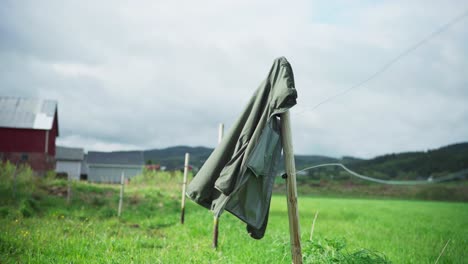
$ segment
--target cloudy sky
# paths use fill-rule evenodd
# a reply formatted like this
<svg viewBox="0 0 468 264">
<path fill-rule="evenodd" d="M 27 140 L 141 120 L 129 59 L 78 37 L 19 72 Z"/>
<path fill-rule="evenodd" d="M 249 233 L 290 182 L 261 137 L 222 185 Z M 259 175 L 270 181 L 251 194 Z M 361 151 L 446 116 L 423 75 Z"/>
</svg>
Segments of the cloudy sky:
<svg viewBox="0 0 468 264">
<path fill-rule="evenodd" d="M 299 97 L 297 105 L 292 111 L 294 151 L 301 154 L 344 155 L 372 157 L 383 153 L 430 149 L 468 140 L 468 20 L 466 16 L 399 60 L 384 72 L 365 84 L 312 110 L 314 105 L 366 79 L 407 49 L 468 10 L 467 1 L 299 1 L 212 1 L 13 1 L 2 1 L 0 8 L 0 95 L 56 99 L 59 103 L 60 144 L 94 150 L 146 149 L 182 145 L 215 147 L 217 140 L 217 125 L 222 121 L 228 129 L 268 71 L 275 57 L 286 56 L 293 68 Z"/>
</svg>

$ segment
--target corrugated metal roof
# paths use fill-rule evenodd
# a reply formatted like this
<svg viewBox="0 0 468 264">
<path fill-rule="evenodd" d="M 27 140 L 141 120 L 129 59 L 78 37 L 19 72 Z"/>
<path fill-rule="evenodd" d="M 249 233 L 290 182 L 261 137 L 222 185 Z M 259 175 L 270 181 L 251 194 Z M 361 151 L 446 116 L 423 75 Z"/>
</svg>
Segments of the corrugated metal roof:
<svg viewBox="0 0 468 264">
<path fill-rule="evenodd" d="M 81 148 L 73 148 L 57 146 L 56 149 L 56 160 L 61 160 L 78 161 L 82 161 L 84 158 L 84 150 Z"/>
<path fill-rule="evenodd" d="M 97 164 L 120 165 L 144 165 L 143 152 L 141 151 L 129 151 L 109 152 L 105 152 L 89 151 L 87 155 L 87 164 Z"/>
<path fill-rule="evenodd" d="M 57 102 L 53 100 L 47 100 L 32 98 L 0 97 L 0 127 L 19 128 L 34 129 L 49 130 L 52 128 L 55 114 L 57 107 Z"/>
</svg>

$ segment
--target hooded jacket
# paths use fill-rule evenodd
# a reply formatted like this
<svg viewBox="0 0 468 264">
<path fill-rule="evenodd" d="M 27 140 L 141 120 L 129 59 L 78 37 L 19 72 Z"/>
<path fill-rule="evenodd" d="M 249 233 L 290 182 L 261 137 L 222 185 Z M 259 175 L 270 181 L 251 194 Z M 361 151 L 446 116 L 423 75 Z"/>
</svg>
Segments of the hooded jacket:
<svg viewBox="0 0 468 264">
<path fill-rule="evenodd" d="M 267 77 L 259 86 L 242 113 L 233 126 L 207 160 L 188 186 L 186 195 L 197 203 L 213 211 L 217 217 L 226 209 L 247 224 L 247 229 L 251 236 L 257 239 L 262 238 L 266 229 L 274 179 L 281 154 L 280 120 L 277 116 L 286 111 L 296 104 L 297 93 L 295 87 L 292 69 L 286 58 L 282 57 L 275 60 Z"/>
</svg>

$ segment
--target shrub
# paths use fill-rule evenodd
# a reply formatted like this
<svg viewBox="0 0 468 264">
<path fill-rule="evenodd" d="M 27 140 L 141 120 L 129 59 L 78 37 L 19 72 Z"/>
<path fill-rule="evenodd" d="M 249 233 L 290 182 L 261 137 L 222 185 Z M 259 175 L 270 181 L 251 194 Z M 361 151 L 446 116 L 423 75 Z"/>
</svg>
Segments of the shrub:
<svg viewBox="0 0 468 264">
<path fill-rule="evenodd" d="M 31 197 L 36 185 L 35 178 L 31 169 L 28 165 L 14 165 L 8 161 L 0 165 L 0 204 L 7 204 L 13 201 L 17 201 Z"/>
</svg>

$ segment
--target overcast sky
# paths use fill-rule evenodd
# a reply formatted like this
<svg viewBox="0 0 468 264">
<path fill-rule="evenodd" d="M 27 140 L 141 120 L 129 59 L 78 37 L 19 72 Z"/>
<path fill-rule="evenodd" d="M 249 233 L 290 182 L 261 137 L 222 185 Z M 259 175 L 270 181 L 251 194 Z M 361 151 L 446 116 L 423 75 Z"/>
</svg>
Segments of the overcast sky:
<svg viewBox="0 0 468 264">
<path fill-rule="evenodd" d="M 217 125 L 222 122 L 229 128 L 261 81 L 265 78 L 275 57 L 285 56 L 293 66 L 299 103 L 292 109 L 293 141 L 296 154 L 349 155 L 367 158 L 386 153 L 430 149 L 457 142 L 468 141 L 468 16 L 451 26 L 400 60 L 370 82 L 310 111 L 312 107 L 327 98 L 364 80 L 401 53 L 468 9 L 467 1 L 255 1 L 95 1 L 2 1 L 0 8 L 0 96 L 36 97 L 58 100 L 59 134 L 58 145 L 83 147 L 87 150 L 116 150 L 161 148 L 178 145 L 215 147 L 217 140 Z"/>
</svg>

